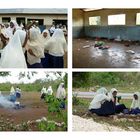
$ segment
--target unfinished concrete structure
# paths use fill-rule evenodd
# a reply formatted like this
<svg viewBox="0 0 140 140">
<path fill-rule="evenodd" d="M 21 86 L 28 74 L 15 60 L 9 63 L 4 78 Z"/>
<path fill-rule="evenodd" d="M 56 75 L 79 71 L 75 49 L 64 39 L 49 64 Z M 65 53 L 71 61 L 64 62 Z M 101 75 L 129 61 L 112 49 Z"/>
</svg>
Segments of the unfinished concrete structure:
<svg viewBox="0 0 140 140">
<path fill-rule="evenodd" d="M 100 9 L 96 9 L 92 8 L 94 9 L 73 9 L 73 67 L 76 68 L 139 68 L 140 66 L 140 47 L 139 43 L 140 39 L 140 9 L 103 9 L 105 8 Z M 94 47 L 95 41 L 97 38 L 104 41 L 107 46 L 109 46 L 109 49 L 103 50 L 98 49 Z M 95 21 L 90 21 L 90 18 L 94 18 Z M 113 41 L 116 39 L 120 40 L 119 42 Z"/>
</svg>

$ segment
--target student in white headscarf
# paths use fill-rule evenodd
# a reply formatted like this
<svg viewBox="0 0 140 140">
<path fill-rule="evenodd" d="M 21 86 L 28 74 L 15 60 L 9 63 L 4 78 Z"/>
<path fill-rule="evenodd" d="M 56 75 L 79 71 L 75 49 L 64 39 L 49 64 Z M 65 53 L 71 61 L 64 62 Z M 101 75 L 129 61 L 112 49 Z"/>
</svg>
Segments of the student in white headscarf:
<svg viewBox="0 0 140 140">
<path fill-rule="evenodd" d="M 36 28 L 32 27 L 31 29 L 30 27 L 29 34 L 29 39 L 27 43 L 27 56 L 28 68 L 41 68 L 43 67 L 41 63 L 41 58 L 44 58 L 44 47 L 43 42 L 41 38 L 41 34 L 39 34 L 38 30 Z"/>
<path fill-rule="evenodd" d="M 60 102 L 60 108 L 65 109 L 65 104 L 66 96 L 66 92 L 64 87 L 64 83 L 60 83 L 58 89 L 57 90 L 56 97 Z"/>
<path fill-rule="evenodd" d="M 115 106 L 115 113 L 123 113 L 125 109 L 127 109 L 125 105 L 124 104 L 120 104 L 118 99 L 117 94 L 118 93 L 117 89 L 113 88 L 112 88 L 109 93 L 110 94 L 108 94 Z"/>
<path fill-rule="evenodd" d="M 44 99 L 45 99 L 46 95 L 47 95 L 47 91 L 45 86 L 43 86 L 43 88 L 41 90 L 41 97 L 39 98 Z"/>
<path fill-rule="evenodd" d="M 51 38 L 50 38 L 48 42 L 46 42 L 45 46 L 45 50 L 48 50 L 50 62 L 50 68 L 63 68 L 64 66 L 64 62 L 63 57 L 65 53 L 66 51 L 67 53 L 67 46 L 66 39 L 65 39 L 63 31 L 60 29 L 56 29 L 54 33 Z"/>
<path fill-rule="evenodd" d="M 27 68 L 27 67 L 24 54 L 23 49 L 24 48 L 27 41 L 27 37 L 26 32 L 21 30 L 17 30 L 10 41 L 9 42 L 3 50 L 1 54 L 0 65 L 1 68 Z"/>
<path fill-rule="evenodd" d="M 15 94 L 15 90 L 13 86 L 12 86 L 10 90 L 10 95 L 14 95 Z"/>
<path fill-rule="evenodd" d="M 47 90 L 47 95 L 52 95 L 53 93 L 52 87 L 50 85 Z"/>
<path fill-rule="evenodd" d="M 64 83 L 60 83 L 58 89 L 57 88 L 56 98 L 62 100 L 64 99 L 65 101 L 66 97 L 66 92 L 64 87 Z"/>
<path fill-rule="evenodd" d="M 43 68 L 49 68 L 49 57 L 48 50 L 44 49 L 44 52 L 45 58 L 43 58 L 42 57 L 41 62 L 43 66 Z M 50 34 L 48 30 L 46 28 L 42 33 L 42 39 L 44 44 L 48 43 L 47 42 L 50 38 Z"/>
<path fill-rule="evenodd" d="M 99 89 L 98 88 L 97 92 L 96 92 L 94 97 L 89 106 L 89 110 L 91 113 L 95 113 L 100 116 L 106 116 L 115 114 L 115 108 L 113 102 L 112 102 L 110 97 L 107 96 L 107 92 L 108 92 L 106 88 L 103 87 Z"/>
<path fill-rule="evenodd" d="M 135 92 L 133 96 L 133 99 L 131 104 L 131 108 L 129 109 L 131 109 L 130 114 L 137 114 L 135 115 L 140 114 L 140 93 L 139 92 Z"/>
<path fill-rule="evenodd" d="M 16 30 L 20 28 L 19 27 L 16 21 L 15 20 L 11 20 L 10 23 L 10 25 L 6 30 L 7 35 L 10 40 L 13 36 Z"/>
</svg>

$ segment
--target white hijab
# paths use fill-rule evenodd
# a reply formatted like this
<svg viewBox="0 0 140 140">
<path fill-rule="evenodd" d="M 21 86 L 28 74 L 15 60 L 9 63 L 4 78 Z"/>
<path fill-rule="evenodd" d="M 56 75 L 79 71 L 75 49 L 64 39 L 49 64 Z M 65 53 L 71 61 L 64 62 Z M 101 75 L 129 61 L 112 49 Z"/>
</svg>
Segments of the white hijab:
<svg viewBox="0 0 140 140">
<path fill-rule="evenodd" d="M 50 39 L 46 42 L 45 46 L 45 50 L 49 50 L 49 54 L 50 53 L 55 56 L 63 56 L 64 54 L 67 50 L 67 45 L 65 37 L 63 32 L 62 29 L 55 29 L 55 31 Z"/>
<path fill-rule="evenodd" d="M 42 39 L 44 43 L 50 39 L 50 34 L 48 30 L 46 28 L 44 31 L 43 29 L 42 35 Z M 44 33 L 46 32 L 47 33 L 47 37 L 44 37 L 43 34 Z"/>
<path fill-rule="evenodd" d="M 100 108 L 102 104 L 106 101 L 110 101 L 111 99 L 106 95 L 108 91 L 107 90 L 107 89 L 103 87 L 97 90 L 95 95 L 89 106 L 89 109 L 96 109 Z"/>
<path fill-rule="evenodd" d="M 96 94 L 107 94 L 108 91 L 107 90 L 105 87 L 102 87 L 96 91 Z"/>
<path fill-rule="evenodd" d="M 63 86 L 64 86 L 64 83 L 60 83 L 60 84 L 57 90 L 56 97 L 56 98 L 61 99 L 67 98 L 66 97 L 66 92 Z"/>
<path fill-rule="evenodd" d="M 138 96 L 138 100 L 135 100 L 133 96 L 133 99 L 131 104 L 131 108 L 136 109 L 134 108 L 139 108 L 140 110 L 140 93 L 138 92 L 133 93 L 136 94 Z"/>
<path fill-rule="evenodd" d="M 27 43 L 28 48 L 30 48 L 33 52 L 35 55 L 36 56 L 29 55 L 31 54 L 27 52 L 27 60 L 29 64 L 34 64 L 35 62 L 34 61 L 35 57 L 38 58 L 43 58 L 44 56 L 44 49 L 43 40 L 41 38 L 41 34 L 39 34 L 38 30 L 36 28 L 32 27 L 29 31 L 29 39 Z"/>
<path fill-rule="evenodd" d="M 114 103 L 113 91 L 114 93 L 115 91 L 117 92 L 119 91 L 115 88 L 112 88 L 108 94 L 108 95 L 111 99 Z M 120 105 L 119 104 L 116 99 L 116 105 Z"/>
<path fill-rule="evenodd" d="M 26 32 L 21 30 L 17 30 L 12 38 L 3 50 L 2 55 L 1 53 L 0 66 L 2 68 L 27 68 L 27 67 L 24 54 L 23 51 L 22 46 L 24 43 L 26 36 Z"/>
<path fill-rule="evenodd" d="M 14 95 L 15 94 L 15 90 L 13 86 L 12 86 L 10 90 L 10 95 Z"/>
<path fill-rule="evenodd" d="M 47 94 L 47 91 L 45 87 L 44 86 L 41 90 L 41 96 L 44 92 L 44 94 Z"/>
<path fill-rule="evenodd" d="M 14 20 L 9 21 L 11 22 L 15 25 L 14 26 L 12 29 L 10 26 L 6 29 L 7 36 L 11 39 L 13 36 L 13 31 L 19 29 L 19 27 L 16 21 Z"/>
<path fill-rule="evenodd" d="M 52 87 L 50 85 L 47 90 L 47 95 L 52 95 L 53 93 Z"/>
<path fill-rule="evenodd" d="M 108 94 L 109 97 L 113 100 L 114 100 L 113 93 L 113 92 L 117 91 L 115 92 L 118 92 L 116 88 L 112 88 Z"/>
</svg>

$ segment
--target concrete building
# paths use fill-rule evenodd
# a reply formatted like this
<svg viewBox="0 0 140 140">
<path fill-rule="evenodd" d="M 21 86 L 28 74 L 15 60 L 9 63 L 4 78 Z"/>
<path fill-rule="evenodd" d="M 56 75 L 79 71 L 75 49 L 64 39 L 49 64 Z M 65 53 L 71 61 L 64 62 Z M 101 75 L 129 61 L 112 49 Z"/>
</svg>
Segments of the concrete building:
<svg viewBox="0 0 140 140">
<path fill-rule="evenodd" d="M 30 9 L 26 8 L 28 9 L 0 9 L 0 23 L 7 23 L 11 21 L 12 20 L 16 20 L 19 25 L 20 25 L 20 23 L 26 24 L 33 20 L 37 20 L 39 24 L 40 27 L 45 26 L 50 27 L 54 21 L 56 25 L 57 24 L 61 23 L 65 25 L 67 25 L 67 9 L 61 9 L 57 8 L 51 9 L 43 9 L 45 8 L 38 9 L 34 8 L 36 9 Z"/>
</svg>

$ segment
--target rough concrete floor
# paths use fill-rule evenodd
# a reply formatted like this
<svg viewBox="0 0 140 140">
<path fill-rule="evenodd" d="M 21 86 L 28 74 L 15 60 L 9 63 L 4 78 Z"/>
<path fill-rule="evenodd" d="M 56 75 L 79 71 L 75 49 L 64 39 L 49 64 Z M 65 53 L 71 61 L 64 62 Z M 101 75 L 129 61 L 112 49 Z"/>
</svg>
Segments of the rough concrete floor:
<svg viewBox="0 0 140 140">
<path fill-rule="evenodd" d="M 95 40 L 93 39 L 81 38 L 83 39 L 73 39 L 73 68 L 140 68 L 140 45 L 135 43 L 136 44 L 132 44 L 128 47 L 125 46 L 124 43 L 104 40 L 106 46 L 110 46 L 110 48 L 105 50 L 97 49 L 99 48 L 94 48 Z M 127 53 L 128 50 L 131 50 L 135 52 L 135 54 Z M 90 45 L 90 47 L 83 48 L 83 46 L 88 46 L 86 45 Z"/>
</svg>

